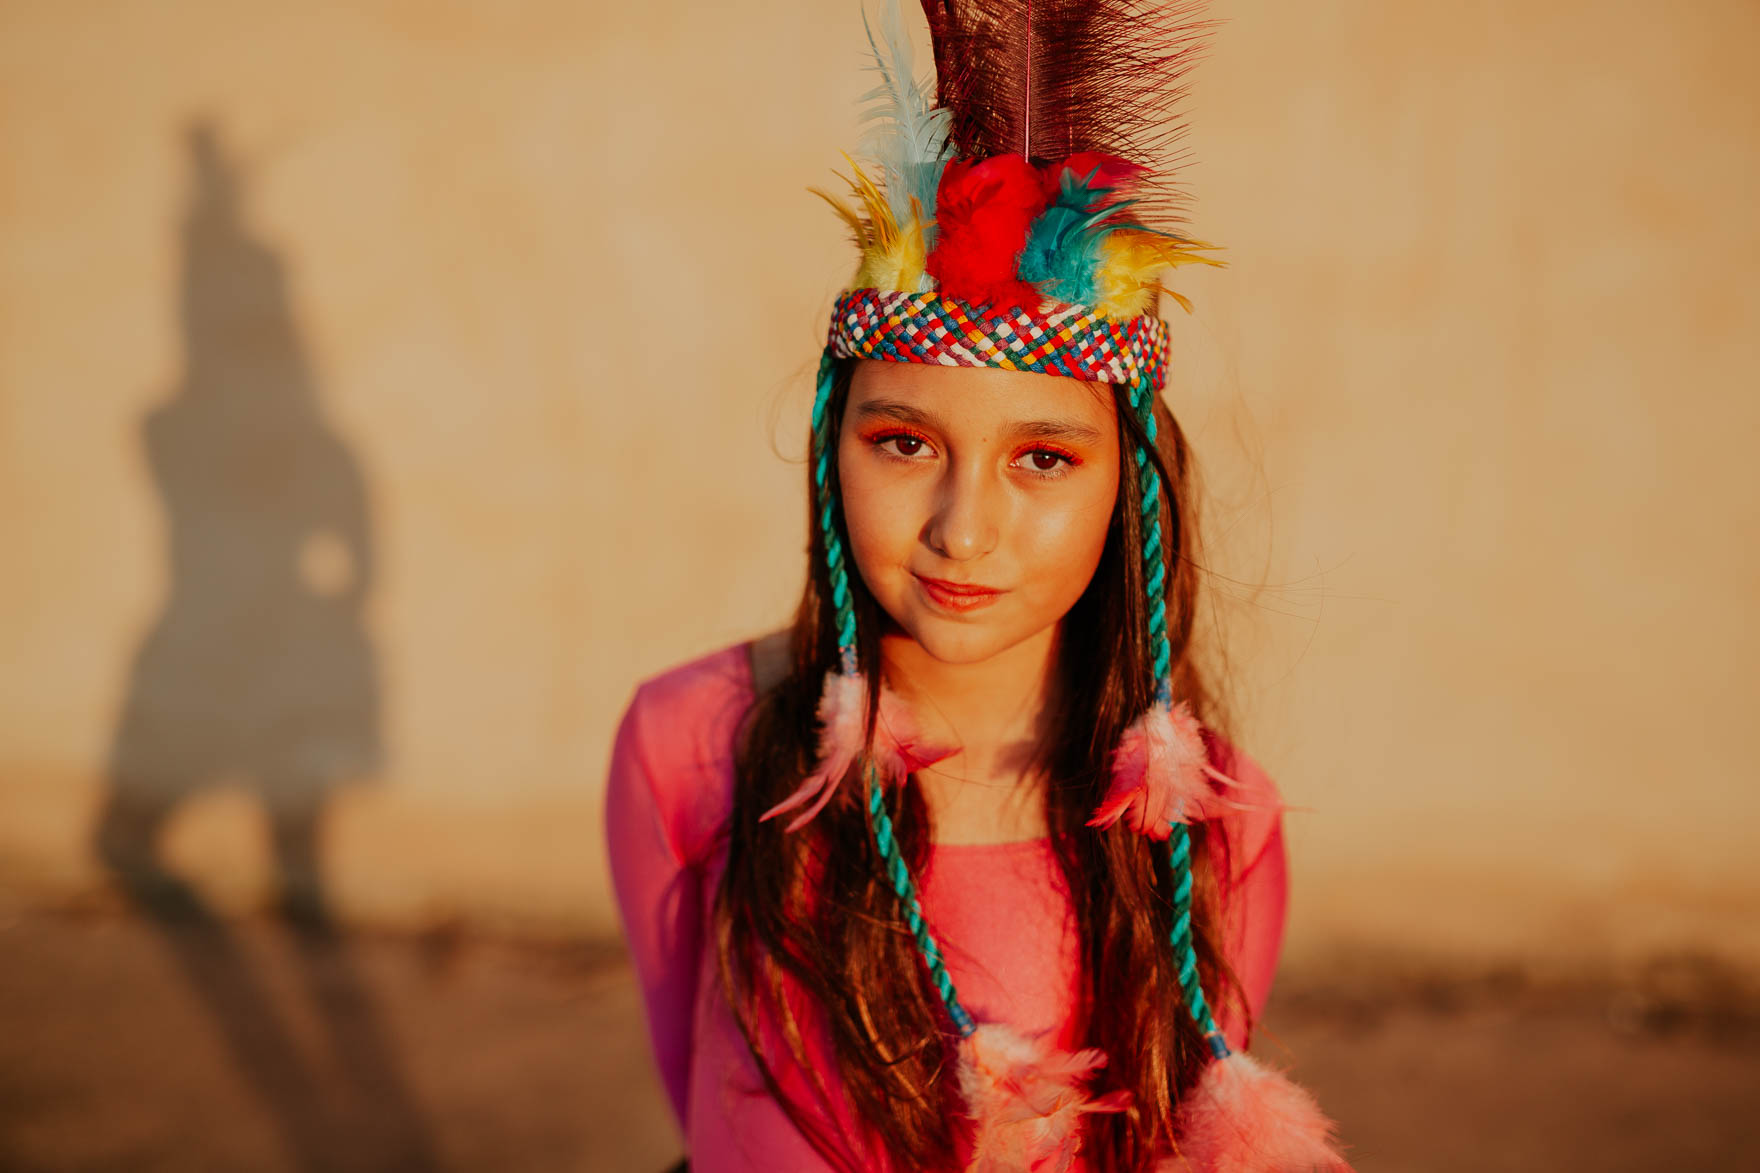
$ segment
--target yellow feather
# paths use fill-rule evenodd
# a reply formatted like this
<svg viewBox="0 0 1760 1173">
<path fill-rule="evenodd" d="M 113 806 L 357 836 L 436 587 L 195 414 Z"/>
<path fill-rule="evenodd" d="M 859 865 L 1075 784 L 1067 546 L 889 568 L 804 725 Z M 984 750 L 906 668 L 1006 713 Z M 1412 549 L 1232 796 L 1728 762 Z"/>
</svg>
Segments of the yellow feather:
<svg viewBox="0 0 1760 1173">
<path fill-rule="evenodd" d="M 857 275 L 857 287 L 870 287 L 884 291 L 919 292 L 925 263 L 924 237 L 921 225 L 913 217 L 897 234 L 890 247 L 874 249 L 865 254 L 864 261 Z"/>
<path fill-rule="evenodd" d="M 1158 293 L 1165 294 L 1179 304 L 1184 311 L 1190 315 L 1193 311 L 1193 304 L 1186 296 L 1163 285 L 1157 285 L 1156 289 Z"/>
<path fill-rule="evenodd" d="M 873 237 L 875 244 L 882 248 L 889 248 L 895 243 L 899 229 L 890 209 L 890 205 L 884 195 L 853 158 L 845 152 L 844 156 L 856 178 L 848 181 L 854 194 L 864 205 L 868 221 L 874 230 Z"/>
<path fill-rule="evenodd" d="M 854 159 L 845 155 L 855 178 L 838 175 L 849 187 L 858 207 L 817 188 L 808 189 L 825 200 L 851 229 L 862 256 L 851 288 L 872 288 L 884 291 L 919 292 L 923 281 L 926 248 L 920 205 L 912 199 L 913 217 L 902 227 L 897 224 L 885 195 Z"/>
<path fill-rule="evenodd" d="M 1191 306 L 1187 299 L 1161 285 L 1157 278 L 1161 270 L 1188 264 L 1222 265 L 1221 261 L 1200 254 L 1199 250 L 1207 250 L 1216 247 L 1202 242 L 1180 240 L 1151 233 L 1123 229 L 1109 233 L 1104 242 L 1102 260 L 1096 272 L 1096 282 L 1100 295 L 1096 307 L 1103 315 L 1117 319 L 1126 319 L 1142 315 L 1151 309 L 1158 293 L 1167 292 L 1190 313 Z"/>
<path fill-rule="evenodd" d="M 869 246 L 869 232 L 867 226 L 856 212 L 840 199 L 817 187 L 809 187 L 808 191 L 822 198 L 851 229 L 857 247 L 865 252 Z"/>
<path fill-rule="evenodd" d="M 809 191 L 823 199 L 850 228 L 862 260 L 852 281 L 852 288 L 861 288 L 862 272 L 871 248 L 870 229 L 860 216 L 842 200 L 817 187 L 808 187 Z"/>
</svg>

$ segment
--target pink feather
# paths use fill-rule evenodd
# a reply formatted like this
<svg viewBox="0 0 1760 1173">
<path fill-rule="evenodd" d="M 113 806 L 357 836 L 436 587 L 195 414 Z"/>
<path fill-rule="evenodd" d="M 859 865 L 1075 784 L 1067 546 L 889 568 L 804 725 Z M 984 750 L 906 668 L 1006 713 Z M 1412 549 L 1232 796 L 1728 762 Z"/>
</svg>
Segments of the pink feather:
<svg viewBox="0 0 1760 1173">
<path fill-rule="evenodd" d="M 1111 781 L 1106 797 L 1088 822 L 1090 826 L 1109 827 L 1125 816 L 1134 830 L 1158 840 L 1166 840 L 1174 822 L 1188 823 L 1211 818 L 1240 807 L 1209 786 L 1208 778 L 1230 786 L 1239 785 L 1209 765 L 1201 727 L 1184 701 L 1170 709 L 1157 703 L 1126 729 L 1114 754 Z"/>
<path fill-rule="evenodd" d="M 1117 1091 L 1091 1099 L 1086 1086 L 1107 1060 L 1101 1050 L 1088 1049 L 1072 1053 L 1057 1050 L 1039 1038 L 1029 1038 L 1002 1024 L 984 1024 L 961 1043 L 958 1076 L 972 1124 L 973 1146 L 966 1173 L 1066 1173 L 1080 1147 L 1082 1118 L 1085 1114 L 1122 1111 L 1129 1103 L 1129 1093 Z"/>
<path fill-rule="evenodd" d="M 1180 1138 L 1178 1157 L 1160 1162 L 1161 1173 L 1352 1173 L 1337 1147 L 1334 1124 L 1326 1118 L 1311 1095 L 1278 1072 L 1262 1065 L 1242 1052 L 1211 1063 L 1182 1103 L 1176 1122 Z"/>
<path fill-rule="evenodd" d="M 923 736 L 910 707 L 892 690 L 882 687 L 875 737 L 874 750 L 884 776 L 897 779 L 940 761 L 957 751 L 957 746 L 942 747 L 930 743 Z"/>
<path fill-rule="evenodd" d="M 862 674 L 828 673 L 817 711 L 820 727 L 818 765 L 790 795 L 760 816 L 763 821 L 810 803 L 786 828 L 791 832 L 797 830 L 818 814 L 834 795 L 837 786 L 864 749 L 868 698 L 866 679 Z M 873 752 L 884 777 L 899 778 L 951 755 L 956 749 L 935 747 L 925 741 L 908 707 L 891 690 L 882 688 Z"/>
<path fill-rule="evenodd" d="M 858 673 L 833 672 L 827 674 L 817 713 L 820 722 L 819 763 L 790 795 L 761 816 L 761 822 L 811 802 L 809 806 L 788 825 L 787 830 L 792 832 L 809 822 L 830 800 L 837 786 L 862 750 L 867 710 L 866 678 Z"/>
</svg>

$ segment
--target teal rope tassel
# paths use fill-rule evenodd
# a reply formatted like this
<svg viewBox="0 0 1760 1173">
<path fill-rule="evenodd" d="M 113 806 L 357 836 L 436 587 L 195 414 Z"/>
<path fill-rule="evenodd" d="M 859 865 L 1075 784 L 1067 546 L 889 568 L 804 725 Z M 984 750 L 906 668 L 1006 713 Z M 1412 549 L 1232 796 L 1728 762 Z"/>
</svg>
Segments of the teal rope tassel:
<svg viewBox="0 0 1760 1173">
<path fill-rule="evenodd" d="M 883 789 L 878 774 L 870 763 L 867 768 L 868 807 L 875 843 L 925 965 L 954 1026 L 962 1037 L 970 1036 L 977 1027 L 959 1000 L 951 977 L 946 970 L 941 949 L 929 929 L 922 911 L 917 891 L 895 836 L 893 824 L 885 807 Z"/>
<path fill-rule="evenodd" d="M 1190 833 L 1187 825 L 1175 823 L 1169 838 L 1169 859 L 1175 879 L 1172 923 L 1169 936 L 1179 967 L 1179 980 L 1189 1012 L 1205 1036 L 1217 1058 L 1225 1057 L 1229 1053 L 1224 1036 L 1213 1017 L 1202 988 L 1192 928 L 1192 876 Z"/>
<path fill-rule="evenodd" d="M 1156 682 L 1156 705 L 1172 705 L 1171 655 L 1166 616 L 1166 572 L 1161 520 L 1161 478 L 1145 447 L 1135 453 L 1139 479 L 1145 589 L 1148 606 L 1148 630 Z M 1189 826 L 1174 822 L 1169 837 L 1169 859 L 1174 881 L 1173 916 L 1169 937 L 1179 970 L 1179 980 L 1187 1007 L 1218 1059 L 1230 1053 L 1223 1035 L 1213 1017 L 1202 987 L 1192 927 L 1193 880 Z M 1149 446 L 1155 445 L 1158 432 L 1153 410 L 1155 392 L 1152 383 L 1140 379 L 1132 383 L 1132 402 Z"/>
<path fill-rule="evenodd" d="M 821 357 L 811 422 L 813 451 L 813 473 L 820 531 L 825 553 L 838 634 L 838 643 L 844 674 L 855 674 L 857 666 L 856 623 L 843 543 L 835 523 L 836 494 L 830 482 L 832 448 L 837 438 L 828 435 L 829 404 L 835 382 L 836 356 L 828 345 Z"/>
<path fill-rule="evenodd" d="M 1166 617 L 1166 573 L 1160 507 L 1162 480 L 1149 452 L 1157 441 L 1157 426 L 1153 411 L 1155 391 L 1152 383 L 1139 379 L 1131 384 L 1132 403 L 1147 440 L 1147 447 L 1140 447 L 1135 454 L 1140 494 L 1140 508 L 1143 548 L 1144 589 L 1148 605 L 1148 634 L 1151 645 L 1157 704 L 1171 704 L 1171 656 Z"/>
</svg>

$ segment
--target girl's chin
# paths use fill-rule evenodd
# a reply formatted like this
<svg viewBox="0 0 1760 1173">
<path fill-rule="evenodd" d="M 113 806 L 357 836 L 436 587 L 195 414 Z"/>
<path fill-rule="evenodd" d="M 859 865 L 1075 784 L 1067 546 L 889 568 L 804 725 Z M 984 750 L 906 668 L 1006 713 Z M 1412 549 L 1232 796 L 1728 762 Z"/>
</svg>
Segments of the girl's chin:
<svg viewBox="0 0 1760 1173">
<path fill-rule="evenodd" d="M 970 620 L 958 622 L 935 616 L 912 615 L 907 625 L 901 625 L 901 634 L 908 638 L 933 660 L 947 665 L 966 665 L 982 663 L 1018 644 L 1025 638 L 1022 634 L 1002 625 Z"/>
</svg>

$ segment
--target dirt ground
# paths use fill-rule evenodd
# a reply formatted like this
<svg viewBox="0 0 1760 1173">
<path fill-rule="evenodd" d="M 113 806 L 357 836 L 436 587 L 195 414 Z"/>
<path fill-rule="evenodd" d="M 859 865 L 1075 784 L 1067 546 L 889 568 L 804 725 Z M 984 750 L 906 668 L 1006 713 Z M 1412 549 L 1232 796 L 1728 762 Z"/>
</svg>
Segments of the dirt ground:
<svg viewBox="0 0 1760 1173">
<path fill-rule="evenodd" d="M 12 914 L 0 920 L 0 1169 L 19 1173 L 265 1171 L 605 1170 L 657 1173 L 679 1154 L 678 1140 L 646 1056 L 637 995 L 614 948 L 524 944 L 442 929 L 419 935 L 340 935 L 319 921 L 188 921 L 175 928 L 113 910 Z M 1751 1169 L 1760 1134 L 1760 1030 L 1752 999 L 1714 968 L 1679 960 L 1616 983 L 1539 987 L 1512 975 L 1440 981 L 1369 976 L 1323 988 L 1291 979 L 1277 994 L 1261 1051 L 1280 1063 L 1299 1056 L 1299 1075 L 1340 1122 L 1360 1173 L 1555 1173 L 1575 1170 L 1690 1173 Z"/>
</svg>

